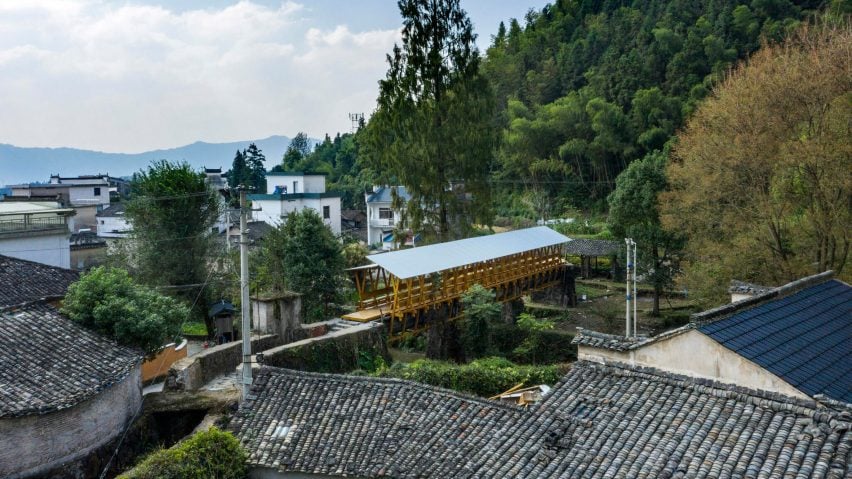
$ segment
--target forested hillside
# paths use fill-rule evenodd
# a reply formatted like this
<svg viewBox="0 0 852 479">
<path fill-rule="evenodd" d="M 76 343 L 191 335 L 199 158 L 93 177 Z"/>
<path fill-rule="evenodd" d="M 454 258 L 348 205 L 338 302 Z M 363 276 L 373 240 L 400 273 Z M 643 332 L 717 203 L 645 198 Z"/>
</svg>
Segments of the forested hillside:
<svg viewBox="0 0 852 479">
<path fill-rule="evenodd" d="M 791 2 L 787 0 L 756 0 L 749 2 L 730 0 L 656 0 L 612 1 L 559 0 L 537 12 L 529 12 L 523 25 L 515 19 L 500 28 L 488 49 L 483 68 L 494 87 L 504 136 L 497 156 L 494 183 L 503 194 L 499 194 L 498 214 L 544 217 L 561 215 L 566 207 L 604 207 L 605 196 L 613 189 L 615 178 L 630 162 L 664 146 L 715 84 L 734 63 L 756 50 L 763 41 L 778 41 L 797 28 L 822 2 Z"/>
</svg>

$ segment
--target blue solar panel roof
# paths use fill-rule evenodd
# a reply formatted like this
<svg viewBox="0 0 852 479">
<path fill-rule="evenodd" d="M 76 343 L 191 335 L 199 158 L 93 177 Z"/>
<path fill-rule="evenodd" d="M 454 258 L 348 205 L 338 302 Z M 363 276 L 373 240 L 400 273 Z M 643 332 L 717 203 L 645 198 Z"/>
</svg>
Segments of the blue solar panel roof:
<svg viewBox="0 0 852 479">
<path fill-rule="evenodd" d="M 804 289 L 788 296 L 771 301 L 703 326 L 698 329 L 731 350 L 767 369 L 801 391 L 811 396 L 822 394 L 839 401 L 852 402 L 852 287 L 838 280 L 831 280 Z"/>
</svg>

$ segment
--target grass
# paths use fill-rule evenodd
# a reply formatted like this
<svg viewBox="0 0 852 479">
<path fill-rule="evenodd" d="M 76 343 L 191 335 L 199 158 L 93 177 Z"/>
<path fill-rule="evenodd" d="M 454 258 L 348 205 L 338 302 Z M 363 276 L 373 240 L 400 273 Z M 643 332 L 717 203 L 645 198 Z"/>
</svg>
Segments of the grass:
<svg viewBox="0 0 852 479">
<path fill-rule="evenodd" d="M 182 329 L 182 334 L 186 336 L 206 336 L 207 332 L 205 324 L 201 322 L 188 322 L 183 324 Z"/>
</svg>

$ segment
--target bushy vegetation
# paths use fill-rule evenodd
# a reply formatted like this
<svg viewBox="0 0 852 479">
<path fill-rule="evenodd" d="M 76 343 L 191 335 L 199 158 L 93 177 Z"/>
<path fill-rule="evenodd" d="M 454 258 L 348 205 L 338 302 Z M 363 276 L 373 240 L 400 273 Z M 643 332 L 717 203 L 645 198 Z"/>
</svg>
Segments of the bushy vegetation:
<svg viewBox="0 0 852 479">
<path fill-rule="evenodd" d="M 494 87 L 504 129 L 496 184 L 506 192 L 501 207 L 524 205 L 528 214 L 538 219 L 560 214 L 569 206 L 603 206 L 603 200 L 612 189 L 617 175 L 632 161 L 663 147 L 731 65 L 759 48 L 761 38 L 776 42 L 795 29 L 807 11 L 788 0 L 752 2 L 733 0 L 710 2 L 647 0 L 604 2 L 588 0 L 556 0 L 539 11 L 530 11 L 522 23 L 514 19 L 493 37 L 482 68 Z M 510 217 L 518 211 L 497 211 Z"/>
<path fill-rule="evenodd" d="M 489 397 L 500 393 L 518 385 L 555 384 L 563 373 L 557 365 L 538 366 L 526 365 L 518 365 L 504 358 L 490 357 L 477 360 L 461 365 L 450 362 L 427 360 L 419 360 L 409 364 L 398 363 L 390 368 L 380 370 L 374 374 L 380 377 L 391 377 L 410 380 L 480 396 Z"/>
<path fill-rule="evenodd" d="M 289 214 L 285 222 L 271 231 L 264 240 L 257 263 L 258 274 L 257 285 L 262 290 L 276 292 L 288 290 L 301 294 L 303 317 L 308 322 L 326 320 L 330 312 L 329 306 L 340 299 L 340 287 L 343 282 L 344 259 L 341 246 L 328 227 L 313 209 L 305 209 Z"/>
<path fill-rule="evenodd" d="M 181 324 L 189 315 L 189 309 L 177 300 L 163 295 L 148 287 L 136 283 L 125 270 L 115 268 L 97 267 L 82 275 L 80 280 L 70 285 L 61 310 L 74 321 L 107 337 L 114 339 L 121 344 L 141 349 L 147 354 L 153 354 L 163 345 L 174 340 L 180 333 Z"/>
<path fill-rule="evenodd" d="M 149 455 L 134 468 L 118 477 L 122 479 L 244 479 L 246 472 L 246 453 L 233 435 L 213 427 L 207 431 L 197 433 L 185 441 L 168 449 L 160 449 Z"/>
</svg>

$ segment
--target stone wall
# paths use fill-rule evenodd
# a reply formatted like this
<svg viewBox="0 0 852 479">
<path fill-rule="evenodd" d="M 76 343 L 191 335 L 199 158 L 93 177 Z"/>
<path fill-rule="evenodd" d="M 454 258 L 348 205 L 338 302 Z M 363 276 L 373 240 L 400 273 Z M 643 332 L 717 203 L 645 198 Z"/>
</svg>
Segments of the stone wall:
<svg viewBox="0 0 852 479">
<path fill-rule="evenodd" d="M 164 390 L 182 390 L 193 391 L 198 389 L 206 383 L 221 375 L 233 372 L 242 361 L 242 341 L 237 341 L 213 347 L 193 356 L 176 361 L 169 370 L 164 386 Z M 263 351 L 280 345 L 284 342 L 276 335 L 265 335 L 252 338 L 251 352 Z"/>
<path fill-rule="evenodd" d="M 263 361 L 265 365 L 318 372 L 343 373 L 359 368 L 359 360 L 368 360 L 379 356 L 389 364 L 390 360 L 385 337 L 385 328 L 382 324 L 366 323 L 331 332 L 321 336 L 313 337 L 263 351 Z"/>
<path fill-rule="evenodd" d="M 121 434 L 141 408 L 142 403 L 140 366 L 136 365 L 121 382 L 85 401 L 70 408 L 42 415 L 33 415 L 16 418 L 0 418 L 0 478 L 21 478 L 40 477 L 49 470 L 83 457 Z M 57 477 L 77 477 L 73 473 Z"/>
</svg>

